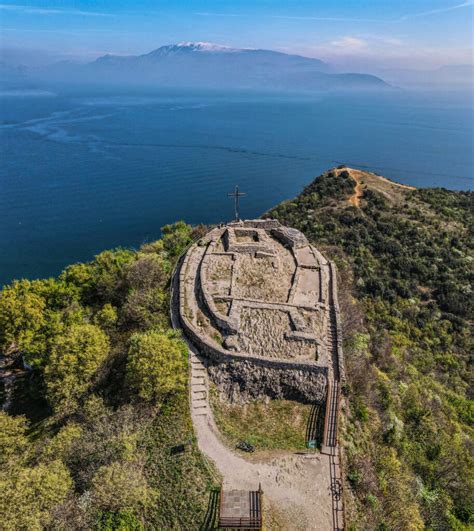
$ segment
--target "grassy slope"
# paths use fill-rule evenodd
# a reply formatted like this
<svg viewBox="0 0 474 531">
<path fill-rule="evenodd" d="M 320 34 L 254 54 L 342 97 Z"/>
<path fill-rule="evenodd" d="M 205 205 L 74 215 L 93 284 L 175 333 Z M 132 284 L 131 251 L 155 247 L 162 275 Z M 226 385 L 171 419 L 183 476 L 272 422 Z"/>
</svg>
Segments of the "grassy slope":
<svg viewBox="0 0 474 531">
<path fill-rule="evenodd" d="M 302 449 L 306 448 L 305 434 L 311 410 L 311 406 L 287 400 L 272 400 L 267 403 L 262 400 L 255 401 L 242 405 L 235 405 L 229 404 L 220 399 L 215 388 L 210 398 L 216 423 L 221 433 L 227 440 L 232 447 L 240 441 L 247 441 L 254 446 L 256 450 L 281 449 Z"/>
<path fill-rule="evenodd" d="M 337 261 L 341 278 L 340 286 L 349 379 L 347 412 L 343 435 L 347 461 L 347 479 L 352 488 L 349 506 L 350 518 L 355 525 L 381 529 L 415 529 L 427 526 L 436 529 L 467 529 L 473 518 L 472 404 L 469 386 L 469 352 L 472 345 L 468 324 L 472 317 L 473 194 L 440 189 L 410 190 L 368 173 L 336 170 L 320 176 L 296 198 L 271 210 L 267 215 L 299 229 Z M 357 181 L 361 182 L 360 208 L 349 203 Z"/>
</svg>

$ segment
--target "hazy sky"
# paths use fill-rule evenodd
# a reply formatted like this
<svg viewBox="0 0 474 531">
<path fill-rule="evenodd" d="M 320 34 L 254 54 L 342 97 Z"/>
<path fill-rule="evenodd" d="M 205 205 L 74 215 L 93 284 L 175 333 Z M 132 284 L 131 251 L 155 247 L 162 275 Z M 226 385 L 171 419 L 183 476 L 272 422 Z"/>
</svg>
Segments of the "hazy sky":
<svg viewBox="0 0 474 531">
<path fill-rule="evenodd" d="M 474 1 L 444 0 L 213 0 L 206 1 L 150 0 L 39 0 L 35 1 L 21 0 L 0 4 L 1 46 L 3 50 L 23 49 L 43 53 L 43 57 L 58 54 L 86 59 L 91 59 L 104 53 L 135 54 L 147 52 L 164 44 L 186 41 L 207 41 L 239 47 L 267 48 L 317 57 L 341 66 L 349 64 L 355 67 L 415 67 L 430 68 L 445 64 L 472 63 Z"/>
</svg>

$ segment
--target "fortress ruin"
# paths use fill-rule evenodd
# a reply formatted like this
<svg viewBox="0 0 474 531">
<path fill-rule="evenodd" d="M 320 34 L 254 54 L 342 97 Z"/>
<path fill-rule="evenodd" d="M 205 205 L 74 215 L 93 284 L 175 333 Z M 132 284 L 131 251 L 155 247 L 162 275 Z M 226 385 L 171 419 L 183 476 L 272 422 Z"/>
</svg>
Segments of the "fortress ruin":
<svg viewBox="0 0 474 531">
<path fill-rule="evenodd" d="M 342 351 L 338 331 L 339 308 L 337 304 L 335 268 L 298 230 L 282 226 L 277 220 L 250 220 L 233 222 L 213 229 L 190 248 L 180 263 L 178 275 L 179 317 L 186 336 L 206 359 L 208 374 L 221 391 L 232 401 L 240 402 L 261 397 L 296 399 L 308 403 L 324 403 L 328 394 L 328 382 L 340 380 L 342 371 Z"/>
</svg>

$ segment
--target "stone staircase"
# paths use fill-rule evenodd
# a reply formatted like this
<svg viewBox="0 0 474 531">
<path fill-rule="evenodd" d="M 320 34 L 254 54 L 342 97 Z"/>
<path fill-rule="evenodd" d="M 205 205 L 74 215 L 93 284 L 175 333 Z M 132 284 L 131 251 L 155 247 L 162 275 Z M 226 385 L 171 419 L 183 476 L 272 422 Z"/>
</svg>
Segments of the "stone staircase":
<svg viewBox="0 0 474 531">
<path fill-rule="evenodd" d="M 208 416 L 209 410 L 208 389 L 206 368 L 204 359 L 196 354 L 193 350 L 190 350 L 190 357 L 189 357 L 191 376 L 191 386 L 190 390 L 191 396 L 191 402 L 192 414 L 198 416 Z"/>
</svg>

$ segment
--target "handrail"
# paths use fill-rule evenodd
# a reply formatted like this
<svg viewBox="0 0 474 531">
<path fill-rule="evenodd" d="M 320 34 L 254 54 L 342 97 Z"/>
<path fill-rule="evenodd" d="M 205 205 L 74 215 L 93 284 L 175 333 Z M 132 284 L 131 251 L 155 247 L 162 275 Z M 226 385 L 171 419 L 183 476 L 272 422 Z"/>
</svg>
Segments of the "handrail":
<svg viewBox="0 0 474 531">
<path fill-rule="evenodd" d="M 327 387 L 326 405 L 325 418 L 324 430 L 323 437 L 324 444 L 325 446 L 328 441 L 329 418 L 330 414 L 330 406 L 331 400 L 332 386 L 331 382 L 328 378 Z"/>
</svg>

